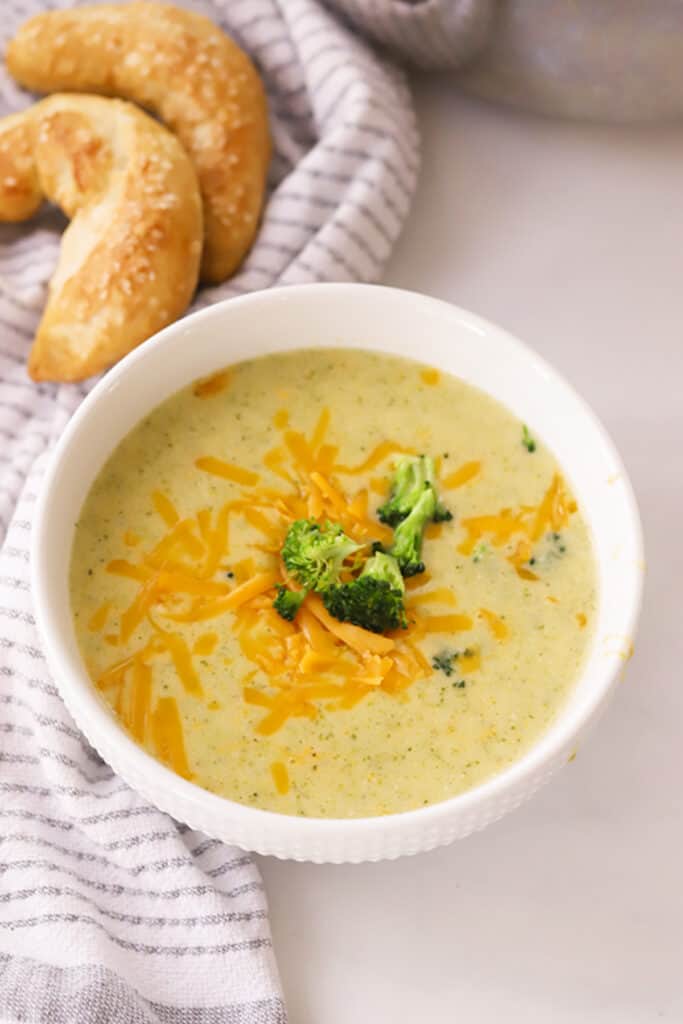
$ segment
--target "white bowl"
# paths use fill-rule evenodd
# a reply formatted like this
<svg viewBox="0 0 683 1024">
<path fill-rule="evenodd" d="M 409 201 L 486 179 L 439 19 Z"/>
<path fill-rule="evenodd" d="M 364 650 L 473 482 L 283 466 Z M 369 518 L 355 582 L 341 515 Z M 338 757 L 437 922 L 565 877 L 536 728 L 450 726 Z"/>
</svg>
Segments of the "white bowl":
<svg viewBox="0 0 683 1024">
<path fill-rule="evenodd" d="M 388 288 L 351 284 L 322 284 L 291 287 L 251 294 L 212 306 L 172 325 L 124 359 L 99 382 L 71 420 L 58 445 L 44 482 L 36 519 L 32 557 L 33 589 L 37 618 L 49 663 L 66 705 L 93 746 L 123 779 L 155 805 L 192 827 L 243 848 L 284 858 L 322 862 L 372 861 L 429 850 L 482 828 L 529 798 L 575 751 L 579 738 L 607 702 L 631 647 L 640 602 L 643 562 L 640 522 L 631 487 L 612 443 L 591 411 L 557 373 L 525 346 L 500 329 L 457 307 L 420 295 Z M 189 382 L 230 363 L 272 352 L 313 346 L 366 348 L 416 358 L 476 385 L 503 403 L 551 448 L 562 465 L 591 528 L 598 563 L 599 593 L 596 630 L 585 668 L 555 722 L 522 759 L 480 786 L 437 805 L 389 816 L 347 820 L 297 818 L 247 807 L 210 793 L 172 773 L 129 738 L 92 686 L 79 652 L 70 610 L 68 575 L 74 525 L 93 480 L 115 446 L 155 406 Z"/>
</svg>

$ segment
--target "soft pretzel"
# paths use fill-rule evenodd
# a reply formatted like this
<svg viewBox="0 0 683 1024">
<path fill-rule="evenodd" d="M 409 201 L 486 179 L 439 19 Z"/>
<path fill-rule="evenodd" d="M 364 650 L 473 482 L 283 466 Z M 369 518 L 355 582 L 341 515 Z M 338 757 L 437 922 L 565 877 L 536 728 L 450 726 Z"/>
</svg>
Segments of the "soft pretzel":
<svg viewBox="0 0 683 1024">
<path fill-rule="evenodd" d="M 126 4 L 81 7 L 43 13 L 26 21 L 10 44 L 6 56 L 8 69 L 21 85 L 38 92 L 67 91 L 93 92 L 130 99 L 157 114 L 178 136 L 195 162 L 204 204 L 205 242 L 202 266 L 203 280 L 221 282 L 237 268 L 254 240 L 263 201 L 270 146 L 264 90 L 252 63 L 236 44 L 207 18 L 192 12 L 148 0 Z"/>
<path fill-rule="evenodd" d="M 57 203 L 72 220 L 64 233 L 57 268 L 50 282 L 47 303 L 29 358 L 29 374 L 36 380 L 78 381 L 106 368 L 184 311 L 196 286 L 202 243 L 202 208 L 195 171 L 183 147 L 169 131 L 130 103 L 92 96 L 56 94 L 19 113 L 0 120 L 0 220 L 20 220 L 32 215 L 45 197 Z"/>
</svg>

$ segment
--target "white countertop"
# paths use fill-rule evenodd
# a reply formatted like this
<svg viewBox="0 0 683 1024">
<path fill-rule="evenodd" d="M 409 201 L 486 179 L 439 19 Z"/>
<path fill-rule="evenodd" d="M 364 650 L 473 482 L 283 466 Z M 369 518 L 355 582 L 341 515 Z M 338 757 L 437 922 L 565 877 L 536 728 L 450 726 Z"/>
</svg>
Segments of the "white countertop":
<svg viewBox="0 0 683 1024">
<path fill-rule="evenodd" d="M 547 121 L 464 100 L 442 80 L 423 80 L 417 84 L 425 164 L 413 211 L 384 281 L 449 299 L 506 327 L 544 354 L 587 398 L 614 438 L 633 481 L 644 522 L 648 566 L 645 606 L 634 659 L 614 703 L 573 764 L 526 806 L 480 834 L 436 852 L 391 863 L 355 866 L 318 866 L 261 859 L 291 1024 L 648 1024 L 683 1021 L 683 600 L 683 235 L 683 128 L 612 128 Z"/>
</svg>

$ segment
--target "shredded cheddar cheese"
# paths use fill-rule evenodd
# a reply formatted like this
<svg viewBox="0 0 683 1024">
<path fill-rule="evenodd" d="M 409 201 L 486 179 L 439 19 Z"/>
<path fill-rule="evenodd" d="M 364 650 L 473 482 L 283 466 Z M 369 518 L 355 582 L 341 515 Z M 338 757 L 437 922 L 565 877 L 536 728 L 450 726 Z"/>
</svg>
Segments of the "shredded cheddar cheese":
<svg viewBox="0 0 683 1024">
<path fill-rule="evenodd" d="M 508 545 L 517 537 L 517 542 L 508 559 L 520 577 L 530 581 L 537 581 L 540 577 L 527 566 L 533 551 L 532 545 L 548 531 L 556 531 L 567 525 L 570 516 L 577 511 L 577 504 L 568 498 L 561 475 L 555 473 L 551 483 L 538 506 L 521 506 L 517 509 L 504 508 L 496 514 L 466 518 L 460 523 L 467 535 L 457 548 L 460 552 L 467 555 L 472 553 L 476 544 L 485 536 L 489 538 L 491 544 L 498 548 Z"/>
<path fill-rule="evenodd" d="M 104 602 L 93 614 L 89 620 L 87 626 L 88 630 L 92 632 L 101 631 L 106 624 L 111 610 L 111 602 Z"/>
<path fill-rule="evenodd" d="M 507 639 L 509 635 L 509 628 L 502 618 L 489 609 L 481 608 L 478 613 L 479 617 L 485 621 L 495 639 L 499 641 Z"/>
<path fill-rule="evenodd" d="M 481 464 L 478 460 L 465 463 L 452 473 L 445 477 L 442 481 L 443 487 L 450 490 L 458 488 L 463 486 L 478 475 L 481 471 Z"/>
<path fill-rule="evenodd" d="M 232 374 L 231 370 L 222 370 L 197 382 L 194 387 L 193 392 L 196 397 L 203 399 L 215 396 L 226 389 L 231 382 Z"/>
<path fill-rule="evenodd" d="M 475 628 L 472 615 L 456 612 L 425 614 L 424 605 L 456 606 L 456 596 L 446 587 L 429 588 L 429 572 L 406 581 L 409 627 L 386 637 L 334 619 L 316 594 L 308 594 L 293 622 L 283 620 L 272 607 L 278 583 L 288 582 L 278 556 L 289 525 L 297 518 L 333 519 L 356 541 L 389 540 L 393 532 L 370 516 L 370 493 L 366 487 L 348 495 L 337 477 L 364 474 L 404 448 L 389 439 L 376 446 L 358 466 L 337 464 L 338 448 L 327 441 L 332 417 L 324 408 L 309 437 L 290 428 L 288 410 L 280 409 L 273 422 L 282 433 L 282 445 L 265 452 L 262 466 L 284 482 L 280 489 L 261 483 L 261 473 L 207 455 L 196 459 L 195 468 L 244 489 L 213 509 L 205 507 L 184 520 L 164 492 L 154 491 L 151 502 L 167 529 L 150 549 L 137 551 L 135 559 L 109 561 L 105 571 L 129 580 L 137 591 L 119 617 L 118 645 L 130 642 L 144 627 L 153 634 L 133 654 L 110 667 L 97 681 L 100 688 L 111 692 L 131 733 L 141 740 L 149 735 L 161 759 L 187 778 L 190 772 L 184 750 L 180 713 L 175 698 L 162 696 L 153 705 L 152 684 L 155 658 L 170 659 L 182 691 L 193 699 L 202 699 L 202 685 L 195 658 L 210 657 L 220 644 L 220 630 L 231 629 L 252 669 L 242 680 L 244 706 L 262 714 L 253 723 L 258 735 L 272 735 L 292 718 L 315 718 L 323 711 L 348 710 L 375 692 L 402 701 L 407 688 L 434 670 L 419 645 L 425 636 L 466 632 Z M 466 534 L 460 550 L 470 550 L 479 538 L 488 534 L 499 547 L 518 534 L 517 560 L 527 557 L 538 531 L 565 521 L 571 510 L 558 477 L 537 509 L 527 508 L 462 521 Z M 239 516 L 254 536 L 253 555 L 228 564 L 230 521 Z M 447 487 L 461 487 L 481 471 L 479 462 L 466 463 L 444 480 Z M 498 641 L 508 634 L 506 625 L 491 611 L 482 608 L 478 614 Z M 458 662 L 463 672 L 477 671 L 482 661 L 479 648 L 467 648 Z M 289 785 L 285 765 L 276 761 L 272 767 L 273 780 L 280 793 Z M 211 621 L 216 627 L 188 642 L 183 629 Z M 110 609 L 93 616 L 93 629 L 104 629 Z M 386 480 L 372 479 L 370 491 L 386 493 Z"/>
<path fill-rule="evenodd" d="M 436 386 L 440 383 L 441 375 L 439 371 L 434 368 L 426 368 L 420 371 L 420 376 L 424 384 L 428 386 Z"/>
<path fill-rule="evenodd" d="M 157 512 L 168 526 L 173 526 L 179 521 L 180 517 L 175 507 L 169 498 L 159 491 L 154 491 L 152 495 L 152 501 Z"/>
<path fill-rule="evenodd" d="M 259 476 L 253 472 L 231 464 L 221 459 L 211 456 L 204 456 L 195 460 L 195 466 L 199 469 L 205 472 L 239 484 L 249 485 L 253 485 L 258 482 Z"/>
<path fill-rule="evenodd" d="M 159 757 L 180 776 L 187 779 L 191 779 L 191 774 L 186 756 L 181 721 L 176 700 L 170 697 L 162 697 L 158 701 L 150 720 L 151 734 Z"/>
<path fill-rule="evenodd" d="M 289 792 L 290 786 L 289 777 L 286 766 L 281 762 L 274 762 L 271 766 L 271 773 L 275 787 L 278 793 L 285 796 Z"/>
</svg>

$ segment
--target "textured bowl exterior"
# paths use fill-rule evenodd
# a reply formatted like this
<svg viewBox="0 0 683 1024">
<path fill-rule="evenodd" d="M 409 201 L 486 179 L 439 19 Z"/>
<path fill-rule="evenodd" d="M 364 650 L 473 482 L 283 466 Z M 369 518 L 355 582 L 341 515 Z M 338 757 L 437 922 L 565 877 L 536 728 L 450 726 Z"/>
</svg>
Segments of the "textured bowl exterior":
<svg viewBox="0 0 683 1024">
<path fill-rule="evenodd" d="M 568 759 L 613 692 L 631 648 L 641 597 L 643 562 L 640 523 L 631 488 L 610 440 L 591 412 L 565 382 L 529 349 L 496 327 L 456 307 L 417 294 L 376 286 L 342 284 L 298 286 L 258 293 L 221 303 L 174 324 L 123 360 L 93 390 L 73 418 L 58 445 L 43 484 L 34 531 L 32 569 L 37 620 L 50 666 L 66 705 L 90 742 L 115 771 L 146 799 L 193 828 L 247 850 L 288 859 L 338 863 L 391 859 L 432 849 L 484 828 L 531 797 Z M 92 686 L 78 651 L 69 605 L 68 572 L 74 525 L 83 501 L 102 464 L 123 437 L 149 411 L 182 386 L 229 363 L 273 352 L 314 346 L 367 348 L 419 359 L 463 378 L 502 401 L 548 444 L 562 464 L 592 530 L 599 575 L 598 621 L 587 661 L 571 696 L 551 727 L 520 760 L 484 784 L 442 803 L 401 814 L 351 820 L 299 818 L 255 809 L 216 796 L 172 773 L 131 740 Z"/>
</svg>

